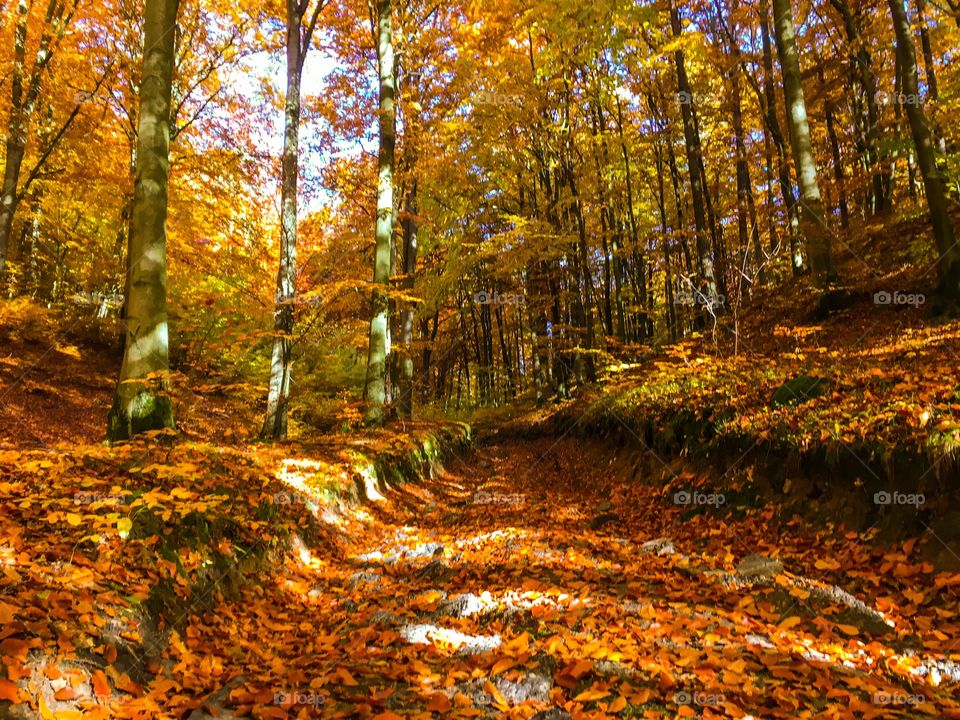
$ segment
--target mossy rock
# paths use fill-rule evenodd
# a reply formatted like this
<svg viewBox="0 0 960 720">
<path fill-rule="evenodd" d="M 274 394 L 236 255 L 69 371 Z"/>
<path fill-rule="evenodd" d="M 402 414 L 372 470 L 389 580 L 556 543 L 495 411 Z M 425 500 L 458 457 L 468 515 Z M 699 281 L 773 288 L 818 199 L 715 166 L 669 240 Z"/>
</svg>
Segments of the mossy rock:
<svg viewBox="0 0 960 720">
<path fill-rule="evenodd" d="M 829 392 L 831 383 L 828 379 L 809 375 L 801 375 L 783 383 L 773 394 L 770 404 L 772 408 L 776 408 L 791 404 L 799 404 L 823 395 Z"/>
</svg>

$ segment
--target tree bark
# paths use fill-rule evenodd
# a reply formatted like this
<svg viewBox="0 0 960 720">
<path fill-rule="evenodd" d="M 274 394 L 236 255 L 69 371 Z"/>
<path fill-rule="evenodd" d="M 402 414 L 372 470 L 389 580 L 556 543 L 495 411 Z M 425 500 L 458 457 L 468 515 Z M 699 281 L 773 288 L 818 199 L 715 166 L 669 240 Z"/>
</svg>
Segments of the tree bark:
<svg viewBox="0 0 960 720">
<path fill-rule="evenodd" d="M 919 89 L 916 52 L 903 0 L 889 0 L 896 38 L 896 50 L 901 67 L 901 91 L 915 146 L 917 159 L 925 189 L 934 238 L 939 258 L 937 264 L 939 279 L 939 291 L 944 300 L 954 304 L 960 301 L 960 250 L 955 241 L 954 229 L 948 211 L 947 197 L 943 179 L 936 166 L 933 134 L 927 121 Z"/>
<path fill-rule="evenodd" d="M 388 296 L 384 291 L 389 281 L 394 199 L 393 175 L 396 137 L 395 80 L 392 9 L 392 0 L 378 0 L 376 29 L 379 84 L 379 126 L 378 181 L 372 304 L 364 398 L 367 404 L 365 422 L 369 425 L 381 424 L 384 418 L 386 357 L 389 350 L 387 336 L 388 312 Z"/>
<path fill-rule="evenodd" d="M 701 171 L 702 161 L 700 140 L 694 115 L 694 99 L 686 72 L 684 53 L 682 49 L 677 49 L 674 54 L 677 78 L 678 96 L 680 103 L 693 206 L 696 235 L 697 267 L 700 284 L 698 295 L 703 295 L 708 302 L 717 296 L 717 284 L 714 268 L 714 260 L 708 235 L 712 231 L 708 226 L 705 198 L 704 175 Z M 670 19 L 673 37 L 679 39 L 682 32 L 679 12 L 675 4 L 675 0 L 671 0 L 670 9 Z"/>
<path fill-rule="evenodd" d="M 174 427 L 172 402 L 166 393 L 167 381 L 163 375 L 169 369 L 169 346 L 166 299 L 167 281 L 166 248 L 171 97 L 177 16 L 180 0 L 147 0 L 144 19 L 144 53 L 139 105 L 137 168 L 131 227 L 130 248 L 127 265 L 130 277 L 126 311 L 126 346 L 113 406 L 108 416 L 108 437 L 112 440 L 129 438 L 141 432 Z"/>
<path fill-rule="evenodd" d="M 803 260 L 799 239 L 799 218 L 797 204 L 786 154 L 784 137 L 779 124 L 773 80 L 773 66 L 769 27 L 765 8 L 761 20 L 761 37 L 764 69 L 763 90 L 762 98 L 765 111 L 766 125 L 777 151 L 778 167 L 778 180 L 784 204 L 789 235 L 791 270 L 795 278 L 803 273 Z"/>
<path fill-rule="evenodd" d="M 261 435 L 277 439 L 286 437 L 289 392 L 291 383 L 293 332 L 295 318 L 296 282 L 296 255 L 298 212 L 299 136 L 301 110 L 301 85 L 304 64 L 316 25 L 325 0 L 317 0 L 308 19 L 306 18 L 310 0 L 286 0 L 286 89 L 284 123 L 284 140 L 282 154 L 280 255 L 275 296 L 274 333 L 267 407 Z"/>
<path fill-rule="evenodd" d="M 800 206 L 801 230 L 807 244 L 807 251 L 811 269 L 818 285 L 823 288 L 836 281 L 837 277 L 832 261 L 830 232 L 824 221 L 824 215 L 802 85 L 799 59 L 790 4 L 791 0 L 772 0 L 776 44 L 781 67 L 791 144 L 800 190 Z"/>
<path fill-rule="evenodd" d="M 409 419 L 413 416 L 414 365 L 413 350 L 414 306 L 411 300 L 404 300 L 405 305 L 401 315 L 401 338 L 403 353 L 400 359 L 400 370 L 398 400 L 398 412 L 401 417 Z M 418 219 L 417 182 L 415 178 L 406 199 L 405 216 L 403 226 L 403 277 L 402 287 L 408 295 L 414 290 L 418 245 Z"/>
</svg>

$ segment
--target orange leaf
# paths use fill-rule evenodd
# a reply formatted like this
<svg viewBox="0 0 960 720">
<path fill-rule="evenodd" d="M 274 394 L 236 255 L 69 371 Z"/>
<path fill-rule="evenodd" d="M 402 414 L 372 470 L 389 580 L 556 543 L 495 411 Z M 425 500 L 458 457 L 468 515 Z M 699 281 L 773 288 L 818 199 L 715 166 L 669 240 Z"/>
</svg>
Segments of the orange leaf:
<svg viewBox="0 0 960 720">
<path fill-rule="evenodd" d="M 13 622 L 15 612 L 15 608 L 11 605 L 0 601 L 0 624 L 6 625 Z"/>
<path fill-rule="evenodd" d="M 0 700 L 5 700 L 16 704 L 19 700 L 19 688 L 14 683 L 4 679 L 0 679 Z"/>
<path fill-rule="evenodd" d="M 448 697 L 443 692 L 437 692 L 432 695 L 426 707 L 433 712 L 446 713 L 451 707 L 451 703 Z"/>
<path fill-rule="evenodd" d="M 91 681 L 95 693 L 97 697 L 102 699 L 111 696 L 111 691 L 110 686 L 106 676 L 102 670 L 95 670 L 92 675 Z"/>
</svg>

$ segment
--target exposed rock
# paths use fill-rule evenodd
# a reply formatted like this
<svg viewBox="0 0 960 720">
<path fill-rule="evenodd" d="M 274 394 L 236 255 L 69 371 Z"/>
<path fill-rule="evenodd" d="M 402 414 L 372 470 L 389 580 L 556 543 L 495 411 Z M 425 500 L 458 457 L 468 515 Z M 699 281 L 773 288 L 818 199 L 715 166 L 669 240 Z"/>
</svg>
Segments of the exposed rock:
<svg viewBox="0 0 960 720">
<path fill-rule="evenodd" d="M 438 609 L 441 614 L 459 618 L 472 616 L 484 612 L 486 607 L 480 598 L 472 593 L 468 593 L 455 596 L 443 602 Z"/>
<path fill-rule="evenodd" d="M 549 692 L 553 685 L 552 677 L 533 672 L 527 674 L 522 680 L 516 681 L 508 680 L 502 677 L 491 678 L 490 681 L 504 697 L 511 706 L 518 705 L 528 701 L 543 703 L 549 701 Z M 482 678 L 476 678 L 453 686 L 449 691 L 451 695 L 460 694 L 468 696 L 476 707 L 485 707 L 493 704 L 493 698 L 484 688 L 486 680 Z"/>
<path fill-rule="evenodd" d="M 664 537 L 654 539 L 644 542 L 640 547 L 640 552 L 649 553 L 660 555 L 671 555 L 676 553 L 676 549 L 672 541 L 668 538 Z"/>
<path fill-rule="evenodd" d="M 378 573 L 367 571 L 360 571 L 351 575 L 348 582 L 351 587 L 355 587 L 361 584 L 369 584 L 378 583 L 382 580 L 382 576 Z"/>
<path fill-rule="evenodd" d="M 746 578 L 763 579 L 769 579 L 779 574 L 782 574 L 784 570 L 783 563 L 778 559 L 753 554 L 746 557 L 741 560 L 737 567 L 737 573 L 741 576 Z"/>
<path fill-rule="evenodd" d="M 501 635 L 469 635 L 453 629 L 444 628 L 431 624 L 412 624 L 403 626 L 399 632 L 404 640 L 412 644 L 433 644 L 435 641 L 459 646 L 458 653 L 464 655 L 472 655 L 490 651 L 499 647 L 502 643 Z"/>
<path fill-rule="evenodd" d="M 532 716 L 531 720 L 572 720 L 572 716 L 566 711 L 561 708 L 552 708 L 541 712 L 540 712 Z"/>
<path fill-rule="evenodd" d="M 412 548 L 407 548 L 402 551 L 402 557 L 409 559 L 415 559 L 425 557 L 435 557 L 443 554 L 444 546 L 440 543 L 421 543 Z"/>
</svg>

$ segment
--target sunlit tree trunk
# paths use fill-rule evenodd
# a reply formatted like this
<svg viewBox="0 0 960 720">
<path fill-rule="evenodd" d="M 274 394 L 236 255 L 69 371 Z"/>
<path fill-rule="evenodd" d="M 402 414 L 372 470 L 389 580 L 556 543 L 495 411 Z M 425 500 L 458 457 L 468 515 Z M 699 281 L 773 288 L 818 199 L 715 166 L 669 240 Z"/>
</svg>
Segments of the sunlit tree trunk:
<svg viewBox="0 0 960 720">
<path fill-rule="evenodd" d="M 789 230 L 790 256 L 793 277 L 799 276 L 803 270 L 803 261 L 799 238 L 799 220 L 797 204 L 785 149 L 785 140 L 779 124 L 773 80 L 773 64 L 769 28 L 766 9 L 764 8 L 760 25 L 764 71 L 763 92 L 766 125 L 777 151 L 778 167 L 778 178 Z"/>
<path fill-rule="evenodd" d="M 946 191 L 943 180 L 936 166 L 933 134 L 927 121 L 919 89 L 916 53 L 909 23 L 902 0 L 889 0 L 896 38 L 896 50 L 901 67 L 902 95 L 916 150 L 917 160 L 925 189 L 934 238 L 939 258 L 937 262 L 940 294 L 948 301 L 955 303 L 960 300 L 960 247 L 956 245 L 954 229 L 948 211 Z"/>
<path fill-rule="evenodd" d="M 111 440 L 126 439 L 144 431 L 174 427 L 172 402 L 165 392 L 169 348 L 166 298 L 167 282 L 166 246 L 171 98 L 178 0 L 147 0 L 144 19 L 144 47 L 142 80 L 140 89 L 136 178 L 127 266 L 130 277 L 125 319 L 126 335 L 125 351 L 113 405 L 108 418 L 108 436 Z"/>
<path fill-rule="evenodd" d="M 266 413 L 261 433 L 262 437 L 283 438 L 287 435 L 288 402 L 292 368 L 292 338 L 296 289 L 296 255 L 298 212 L 299 132 L 301 110 L 301 83 L 304 63 L 323 2 L 317 2 L 308 23 L 304 23 L 309 0 L 287 0 L 286 57 L 286 93 L 284 109 L 284 138 L 282 154 L 280 256 L 276 288 L 273 332 L 274 336 Z"/>
<path fill-rule="evenodd" d="M 365 419 L 366 424 L 380 424 L 384 418 L 386 358 L 388 351 L 387 327 L 389 302 L 385 289 L 389 281 L 393 224 L 393 182 L 396 133 L 395 79 L 392 12 L 392 0 L 377 0 L 376 32 L 379 84 L 379 128 L 380 144 L 378 158 L 378 181 L 372 304 L 364 398 L 367 404 Z"/>
<path fill-rule="evenodd" d="M 830 234 L 825 222 L 802 84 L 799 59 L 790 4 L 791 0 L 772 0 L 776 43 L 781 67 L 791 144 L 800 190 L 800 206 L 801 229 L 807 244 L 807 250 L 811 269 L 818 285 L 823 288 L 837 279 L 832 260 Z"/>
</svg>

